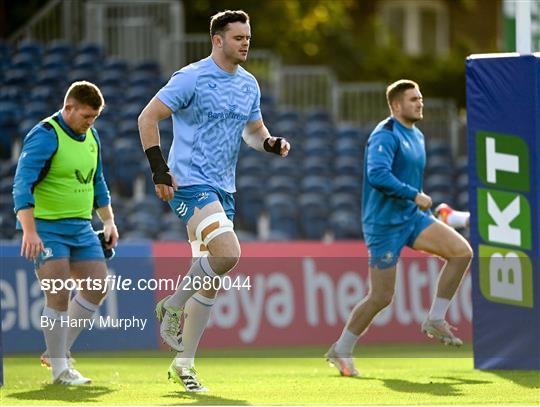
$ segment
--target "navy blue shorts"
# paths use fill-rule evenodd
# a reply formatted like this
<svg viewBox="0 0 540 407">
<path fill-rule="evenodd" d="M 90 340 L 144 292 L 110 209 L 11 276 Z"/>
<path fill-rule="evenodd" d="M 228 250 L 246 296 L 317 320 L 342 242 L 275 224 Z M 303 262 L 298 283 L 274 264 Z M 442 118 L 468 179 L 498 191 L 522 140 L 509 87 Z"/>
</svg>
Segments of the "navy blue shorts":
<svg viewBox="0 0 540 407">
<path fill-rule="evenodd" d="M 193 215 L 196 207 L 200 209 L 209 204 L 218 200 L 221 204 L 227 217 L 232 221 L 235 214 L 235 202 L 233 194 L 208 185 L 192 185 L 194 186 L 180 187 L 175 192 L 173 199 L 168 203 L 176 215 L 187 225 L 190 219 Z"/>
<path fill-rule="evenodd" d="M 373 233 L 368 233 L 364 232 L 365 241 L 368 248 L 369 256 L 369 265 L 381 269 L 392 267 L 398 262 L 401 251 L 404 246 L 413 247 L 415 241 L 422 231 L 435 222 L 435 218 L 431 215 L 424 212 L 420 212 L 412 219 L 406 223 L 395 227 L 386 227 Z"/>
</svg>

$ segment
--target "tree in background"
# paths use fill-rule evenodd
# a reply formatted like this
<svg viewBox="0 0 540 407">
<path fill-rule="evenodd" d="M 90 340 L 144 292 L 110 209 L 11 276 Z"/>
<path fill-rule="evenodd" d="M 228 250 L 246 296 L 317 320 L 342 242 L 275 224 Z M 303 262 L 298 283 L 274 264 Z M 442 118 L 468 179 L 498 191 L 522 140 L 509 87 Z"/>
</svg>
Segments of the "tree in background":
<svg viewBox="0 0 540 407">
<path fill-rule="evenodd" d="M 412 57 L 402 52 L 397 38 L 392 38 L 391 30 L 377 17 L 375 0 L 235 0 L 234 5 L 228 0 L 184 0 L 186 30 L 190 33 L 208 32 L 209 17 L 217 11 L 233 7 L 247 11 L 254 22 L 252 47 L 262 49 L 270 49 L 280 56 L 284 64 L 307 64 L 326 65 L 334 71 L 340 81 L 377 81 L 389 83 L 399 78 L 407 77 L 420 82 L 426 96 L 452 98 L 463 108 L 465 104 L 465 57 L 474 52 L 498 52 L 495 38 L 491 49 L 479 48 L 465 31 L 454 38 L 451 50 L 445 58 L 432 55 Z M 27 21 L 43 6 L 43 0 L 26 0 L 22 2 L 14 0 L 0 0 L 0 37 L 6 38 Z M 463 16 L 479 10 L 479 5 L 494 0 L 453 0 L 449 3 L 454 15 Z M 390 39 L 383 46 L 377 40 L 379 35 Z M 481 31 L 482 20 L 475 25 Z"/>
<path fill-rule="evenodd" d="M 454 98 L 460 107 L 465 106 L 465 57 L 476 52 L 497 52 L 495 39 L 491 49 L 475 48 L 474 42 L 463 34 L 456 38 L 447 56 L 426 55 L 411 57 L 402 51 L 396 38 L 392 38 L 391 30 L 378 19 L 374 1 L 340 0 L 273 0 L 262 2 L 251 0 L 237 0 L 233 7 L 244 9 L 256 23 L 253 27 L 252 47 L 270 49 L 277 53 L 285 64 L 317 64 L 329 66 L 341 81 L 379 81 L 388 83 L 405 76 L 421 83 L 425 96 Z M 184 3 L 187 18 L 187 32 L 207 32 L 209 16 L 220 10 L 231 7 L 230 1 L 220 0 L 194 0 Z M 458 13 L 469 13 L 481 3 L 468 0 L 457 0 L 450 5 Z M 390 40 L 382 47 L 377 40 L 377 35 L 386 35 Z"/>
</svg>

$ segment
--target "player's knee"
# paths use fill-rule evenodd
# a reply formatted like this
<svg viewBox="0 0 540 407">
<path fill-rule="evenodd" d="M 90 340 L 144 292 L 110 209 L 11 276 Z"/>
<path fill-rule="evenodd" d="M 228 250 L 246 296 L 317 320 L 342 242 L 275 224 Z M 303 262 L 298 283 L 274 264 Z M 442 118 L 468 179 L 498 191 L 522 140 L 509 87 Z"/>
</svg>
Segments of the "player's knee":
<svg viewBox="0 0 540 407">
<path fill-rule="evenodd" d="M 223 274 L 228 272 L 234 268 L 238 262 L 240 257 L 240 247 L 233 229 L 233 224 L 222 211 L 211 215 L 202 220 L 197 227 L 195 234 L 197 242 L 208 249 L 210 263 L 216 274 Z"/>
<path fill-rule="evenodd" d="M 218 239 L 209 246 L 209 250 L 210 256 L 209 260 L 212 267 L 217 274 L 223 274 L 232 270 L 238 263 L 241 253 L 240 246 L 234 233 L 224 235 Z"/>
<path fill-rule="evenodd" d="M 447 260 L 454 259 L 471 260 L 473 256 L 473 251 L 469 243 L 463 239 L 456 244 L 452 246 L 448 252 L 447 256 Z"/>
<path fill-rule="evenodd" d="M 106 267 L 104 264 L 95 270 L 92 279 L 92 290 L 89 286 L 87 290 L 81 291 L 81 295 L 94 304 L 101 304 L 106 297 L 109 291 L 109 280 L 110 278 Z"/>
<path fill-rule="evenodd" d="M 109 289 L 107 285 L 105 284 L 100 291 L 96 292 L 94 298 L 96 299 L 93 301 L 91 301 L 95 304 L 101 305 L 106 298 L 109 293 Z"/>
<path fill-rule="evenodd" d="M 468 242 L 465 242 L 465 247 L 461 250 L 463 250 L 462 257 L 466 258 L 469 260 L 471 260 L 474 255 L 473 249 L 472 248 Z"/>
<path fill-rule="evenodd" d="M 69 299 L 69 292 L 60 292 L 55 294 L 49 293 L 45 293 L 46 299 L 46 306 L 53 309 L 61 311 L 65 311 L 68 309 Z"/>
<path fill-rule="evenodd" d="M 392 303 L 394 295 L 394 291 L 387 291 L 383 292 L 373 293 L 369 296 L 371 297 L 370 299 L 372 303 L 377 309 L 381 310 L 387 307 Z"/>
<path fill-rule="evenodd" d="M 232 270 L 238 264 L 240 257 L 240 253 L 239 246 L 237 251 L 236 249 L 222 257 L 224 263 L 223 268 L 224 272 L 228 272 Z"/>
<path fill-rule="evenodd" d="M 80 292 L 80 295 L 87 301 L 98 306 L 99 306 L 103 303 L 107 296 L 109 291 L 107 287 L 105 286 L 101 286 L 103 287 L 99 290 L 85 290 Z"/>
</svg>

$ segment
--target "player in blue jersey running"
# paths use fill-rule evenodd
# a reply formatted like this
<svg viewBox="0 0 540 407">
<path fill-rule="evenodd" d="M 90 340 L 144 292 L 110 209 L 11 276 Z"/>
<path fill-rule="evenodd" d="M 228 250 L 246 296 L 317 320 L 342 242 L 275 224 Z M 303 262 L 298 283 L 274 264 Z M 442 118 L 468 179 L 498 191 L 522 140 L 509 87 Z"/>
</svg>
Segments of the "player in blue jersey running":
<svg viewBox="0 0 540 407">
<path fill-rule="evenodd" d="M 460 346 L 463 342 L 452 333 L 452 328 L 445 320 L 445 315 L 464 274 L 468 268 L 473 254 L 469 243 L 453 229 L 433 217 L 430 212 L 431 198 L 422 190 L 425 161 L 424 135 L 414 124 L 423 118 L 423 100 L 418 84 L 409 80 L 400 80 L 388 86 L 386 94 L 391 116 L 378 124 L 368 139 L 365 156 L 362 208 L 365 240 L 369 253 L 370 290 L 367 296 L 354 308 L 338 341 L 331 346 L 325 356 L 344 376 L 355 376 L 359 375 L 352 358 L 352 353 L 357 340 L 368 328 L 374 317 L 392 302 L 396 278 L 396 265 L 403 247 L 408 246 L 443 258 L 446 262 L 440 274 L 436 292 L 430 311 L 421 328 L 428 336 L 436 338 L 447 345 Z"/>
<path fill-rule="evenodd" d="M 97 310 L 105 295 L 104 290 L 95 290 L 94 282 L 104 284 L 107 274 L 104 252 L 116 246 L 118 234 L 114 221 L 109 192 L 102 172 L 101 147 L 97 132 L 93 125 L 104 106 L 103 96 L 96 85 L 82 81 L 73 83 L 66 93 L 62 110 L 38 123 L 25 137 L 14 180 L 13 197 L 19 225 L 23 229 L 21 255 L 34 260 L 37 276 L 43 284 L 46 279 L 64 280 L 71 278 L 90 281 L 70 300 L 70 291 L 64 288 L 55 293 L 43 285 L 46 300 L 41 319 L 47 350 L 41 357 L 42 364 L 52 368 L 53 383 L 75 385 L 90 383 L 90 379 L 83 376 L 73 368 L 69 355 L 71 346 Z M 104 238 L 106 242 L 103 247 L 91 226 L 92 212 L 94 207 L 104 226 Z M 64 326 L 68 319 L 78 323 Z"/>
<path fill-rule="evenodd" d="M 161 323 L 160 332 L 165 343 L 178 352 L 169 369 L 169 378 L 183 385 L 187 391 L 208 391 L 198 380 L 194 367 L 194 357 L 200 339 L 207 324 L 216 294 L 215 290 L 196 290 L 192 282 L 219 278 L 233 269 L 240 258 L 240 246 L 233 229 L 235 180 L 235 170 L 242 138 L 254 149 L 274 153 L 283 157 L 288 155 L 291 146 L 285 139 L 272 137 L 263 122 L 260 107 L 260 91 L 256 78 L 240 66 L 247 58 L 251 37 L 249 17 L 245 12 L 227 10 L 214 15 L 210 21 L 211 55 L 174 73 L 169 81 L 146 106 L 139 118 L 139 127 L 142 144 L 150 163 L 157 197 L 170 203 L 171 208 L 186 226 L 194 260 L 183 282 L 171 296 L 166 297 L 157 304 L 156 313 Z M 158 122 L 171 116 L 173 121 L 173 141 L 167 163 L 162 156 Z"/>
</svg>

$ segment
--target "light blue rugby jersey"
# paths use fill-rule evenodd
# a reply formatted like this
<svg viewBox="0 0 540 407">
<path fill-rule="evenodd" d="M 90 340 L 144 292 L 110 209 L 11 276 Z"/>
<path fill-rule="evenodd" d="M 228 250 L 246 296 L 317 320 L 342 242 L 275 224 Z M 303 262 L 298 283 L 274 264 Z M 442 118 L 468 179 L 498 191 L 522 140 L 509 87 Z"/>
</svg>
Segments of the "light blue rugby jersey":
<svg viewBox="0 0 540 407">
<path fill-rule="evenodd" d="M 168 158 L 168 165 L 174 175 L 179 187 L 204 184 L 214 186 L 228 192 L 235 192 L 235 172 L 244 128 L 248 122 L 261 119 L 260 102 L 260 89 L 254 76 L 239 66 L 234 75 L 222 70 L 210 56 L 195 63 L 189 65 L 174 73 L 169 81 L 155 96 L 172 110 L 174 138 Z"/>
</svg>

